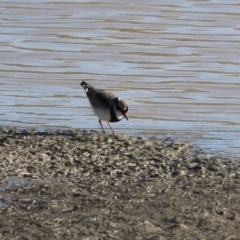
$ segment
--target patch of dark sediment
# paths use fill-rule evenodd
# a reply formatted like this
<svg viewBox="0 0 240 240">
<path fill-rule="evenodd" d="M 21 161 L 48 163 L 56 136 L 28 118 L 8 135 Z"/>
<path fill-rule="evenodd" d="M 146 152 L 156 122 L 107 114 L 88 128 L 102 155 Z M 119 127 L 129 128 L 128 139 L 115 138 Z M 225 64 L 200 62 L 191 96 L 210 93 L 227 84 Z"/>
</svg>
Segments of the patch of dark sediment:
<svg viewBox="0 0 240 240">
<path fill-rule="evenodd" d="M 0 190 L 0 233 L 3 239 L 14 239 L 19 236 L 23 239 L 102 239 L 183 239 L 214 239 L 216 235 L 223 238 L 237 239 L 239 231 L 240 215 L 240 178 L 238 172 L 240 168 L 239 164 L 231 159 L 205 156 L 192 150 L 192 146 L 187 143 L 176 142 L 169 138 L 159 142 L 148 139 L 123 135 L 104 135 L 84 130 L 56 130 L 40 131 L 32 129 L 6 128 L 0 128 Z"/>
</svg>

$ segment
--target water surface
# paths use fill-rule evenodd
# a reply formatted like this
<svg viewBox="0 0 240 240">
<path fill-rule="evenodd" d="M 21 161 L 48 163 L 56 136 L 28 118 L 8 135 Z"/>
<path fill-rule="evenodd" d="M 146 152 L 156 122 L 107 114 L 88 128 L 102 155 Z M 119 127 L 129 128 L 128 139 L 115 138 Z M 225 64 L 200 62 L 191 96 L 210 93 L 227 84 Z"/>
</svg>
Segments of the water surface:
<svg viewBox="0 0 240 240">
<path fill-rule="evenodd" d="M 126 133 L 134 135 L 163 137 L 168 135 L 194 142 L 206 149 L 219 152 L 224 155 L 232 155 L 238 159 L 240 139 L 240 116 L 239 112 L 240 96 L 240 1 L 225 2 L 220 0 L 204 1 L 183 0 L 159 1 L 155 0 L 130 2 L 121 0 L 107 1 L 50 1 L 40 0 L 38 1 L 1 1 L 0 10 L 1 17 L 0 40 L 0 102 L 1 106 L 0 113 L 1 125 L 44 128 L 53 127 L 99 129 L 97 118 L 93 116 L 84 92 L 79 83 L 84 80 L 97 87 L 112 91 L 129 102 L 130 108 L 128 122 L 124 120 L 113 125 L 117 133 Z"/>
</svg>

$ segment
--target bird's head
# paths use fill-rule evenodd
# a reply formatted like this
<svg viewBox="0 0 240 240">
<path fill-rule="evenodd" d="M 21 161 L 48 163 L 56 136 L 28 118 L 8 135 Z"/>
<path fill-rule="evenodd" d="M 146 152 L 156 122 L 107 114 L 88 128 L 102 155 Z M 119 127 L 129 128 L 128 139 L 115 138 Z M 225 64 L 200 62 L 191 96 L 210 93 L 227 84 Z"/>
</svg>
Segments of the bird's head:
<svg viewBox="0 0 240 240">
<path fill-rule="evenodd" d="M 117 110 L 121 112 L 124 117 L 128 120 L 127 111 L 128 113 L 128 105 L 126 101 L 120 98 L 118 98 L 117 105 Z"/>
</svg>

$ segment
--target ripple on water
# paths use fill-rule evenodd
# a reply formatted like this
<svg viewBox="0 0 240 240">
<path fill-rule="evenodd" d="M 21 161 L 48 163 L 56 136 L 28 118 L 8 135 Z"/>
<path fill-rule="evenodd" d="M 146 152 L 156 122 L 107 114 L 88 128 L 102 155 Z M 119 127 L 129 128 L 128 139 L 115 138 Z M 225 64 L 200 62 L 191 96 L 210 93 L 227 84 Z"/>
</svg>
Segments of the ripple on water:
<svg viewBox="0 0 240 240">
<path fill-rule="evenodd" d="M 240 51 L 239 47 L 240 35 L 239 21 L 240 13 L 238 3 L 229 3 L 218 1 L 172 1 L 166 4 L 155 0 L 135 3 L 117 0 L 113 2 L 109 0 L 80 2 L 68 1 L 49 1 L 41 0 L 36 3 L 31 1 L 2 2 L 0 50 L 4 56 L 0 58 L 1 88 L 0 108 L 1 125 L 23 126 L 81 128 L 100 129 L 97 120 L 92 113 L 84 93 L 79 84 L 83 80 L 89 81 L 92 85 L 112 90 L 130 103 L 129 122 L 122 121 L 114 126 L 118 132 L 133 134 L 188 134 L 191 139 L 202 146 L 225 153 L 239 155 L 239 142 L 240 122 L 238 107 L 240 103 L 239 60 Z"/>
</svg>

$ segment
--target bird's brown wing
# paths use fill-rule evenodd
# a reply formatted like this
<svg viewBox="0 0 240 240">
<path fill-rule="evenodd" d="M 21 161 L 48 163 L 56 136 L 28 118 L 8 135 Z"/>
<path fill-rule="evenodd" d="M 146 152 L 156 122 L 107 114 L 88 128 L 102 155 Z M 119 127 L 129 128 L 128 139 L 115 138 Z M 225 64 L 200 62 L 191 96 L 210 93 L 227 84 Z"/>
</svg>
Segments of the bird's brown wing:
<svg viewBox="0 0 240 240">
<path fill-rule="evenodd" d="M 92 106 L 98 108 L 96 107 L 108 108 L 112 105 L 113 99 L 117 97 L 112 93 L 108 92 L 107 92 L 103 90 L 97 90 L 97 89 L 94 91 L 89 91 L 89 100 Z"/>
</svg>

